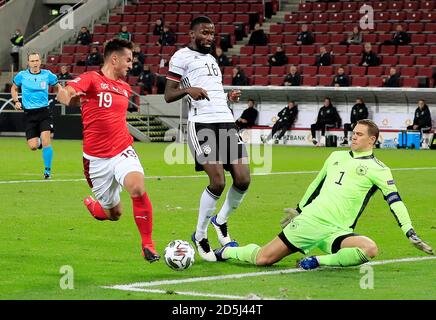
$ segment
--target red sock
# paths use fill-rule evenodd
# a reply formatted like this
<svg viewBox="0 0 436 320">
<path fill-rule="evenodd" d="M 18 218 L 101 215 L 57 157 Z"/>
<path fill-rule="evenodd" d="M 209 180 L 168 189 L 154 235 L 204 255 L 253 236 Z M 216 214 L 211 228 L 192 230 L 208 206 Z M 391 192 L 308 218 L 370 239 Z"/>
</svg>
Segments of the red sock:
<svg viewBox="0 0 436 320">
<path fill-rule="evenodd" d="M 152 236 L 152 205 L 148 197 L 147 193 L 145 193 L 141 196 L 137 197 L 131 197 L 133 205 L 133 212 L 135 221 L 142 239 L 142 247 L 153 247 Z"/>
<path fill-rule="evenodd" d="M 93 201 L 87 205 L 87 207 L 91 214 L 98 220 L 108 220 L 108 218 L 103 208 L 98 201 Z"/>
</svg>

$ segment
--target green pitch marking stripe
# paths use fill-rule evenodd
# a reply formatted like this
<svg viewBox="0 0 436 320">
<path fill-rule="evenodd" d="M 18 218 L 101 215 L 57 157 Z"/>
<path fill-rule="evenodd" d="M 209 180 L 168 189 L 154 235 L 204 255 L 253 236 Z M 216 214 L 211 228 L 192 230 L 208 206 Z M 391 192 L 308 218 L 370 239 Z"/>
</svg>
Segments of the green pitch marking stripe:
<svg viewBox="0 0 436 320">
<path fill-rule="evenodd" d="M 215 276 L 190 278 L 177 280 L 163 280 L 147 282 L 141 282 L 123 285 L 105 286 L 101 288 L 127 291 L 131 291 L 149 293 L 162 293 L 164 294 L 173 293 L 181 295 L 222 298 L 229 299 L 248 299 L 248 297 L 225 295 L 212 293 L 190 292 L 183 292 L 167 290 L 148 289 L 148 288 L 166 285 L 174 285 L 188 283 L 213 281 L 231 279 L 239 279 L 252 277 L 287 274 L 303 272 L 313 272 L 331 269 L 344 269 L 340 267 L 325 267 L 309 271 L 297 268 L 271 271 L 234 274 Z M 420 257 L 396 259 L 369 262 L 364 265 L 372 265 L 370 266 L 393 264 L 397 263 L 418 262 L 430 260 L 436 260 L 435 256 L 430 257 Z M 270 298 L 262 297 L 262 299 L 269 300 L 276 298 Z M 350 268 L 360 268 L 360 266 L 356 266 L 354 267 L 347 267 Z"/>
<path fill-rule="evenodd" d="M 13 180 L 9 181 L 5 180 L 0 180 L 0 184 L 9 184 L 32 183 L 43 183 L 66 182 L 82 182 L 87 180 L 85 179 L 52 179 L 50 180 Z M 281 175 L 287 175 L 310 174 L 315 174 L 320 171 L 286 171 L 284 172 L 279 172 L 251 173 L 251 176 L 258 176 Z M 166 175 L 158 176 L 145 176 L 145 179 L 177 179 L 200 178 L 207 178 L 207 175 L 196 175 L 174 176 L 164 176 Z M 436 170 L 436 167 L 419 167 L 417 168 L 391 168 L 391 171 L 415 171 L 432 170 Z M 230 174 L 226 174 L 226 175 L 230 176 Z"/>
</svg>

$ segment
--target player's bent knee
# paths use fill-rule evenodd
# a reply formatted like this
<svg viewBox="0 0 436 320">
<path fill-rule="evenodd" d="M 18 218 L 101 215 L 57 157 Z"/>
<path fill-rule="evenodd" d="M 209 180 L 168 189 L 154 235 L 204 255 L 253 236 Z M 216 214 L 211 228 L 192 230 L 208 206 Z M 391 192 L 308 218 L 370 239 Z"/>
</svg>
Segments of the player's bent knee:
<svg viewBox="0 0 436 320">
<path fill-rule="evenodd" d="M 247 177 L 240 178 L 234 181 L 234 185 L 238 190 L 245 191 L 247 190 L 250 184 L 251 180 L 249 176 Z"/>
<path fill-rule="evenodd" d="M 225 188 L 225 182 L 224 178 L 218 178 L 214 179 L 211 179 L 210 188 L 213 193 L 220 196 Z"/>
<path fill-rule="evenodd" d="M 374 243 L 370 244 L 369 244 L 362 250 L 364 250 L 368 257 L 373 258 L 377 255 L 378 251 L 378 248 L 376 244 Z"/>
<path fill-rule="evenodd" d="M 269 254 L 265 254 L 264 250 L 261 249 L 258 254 L 256 258 L 256 265 L 259 266 L 269 266 L 275 263 L 276 261 L 275 257 Z"/>
</svg>

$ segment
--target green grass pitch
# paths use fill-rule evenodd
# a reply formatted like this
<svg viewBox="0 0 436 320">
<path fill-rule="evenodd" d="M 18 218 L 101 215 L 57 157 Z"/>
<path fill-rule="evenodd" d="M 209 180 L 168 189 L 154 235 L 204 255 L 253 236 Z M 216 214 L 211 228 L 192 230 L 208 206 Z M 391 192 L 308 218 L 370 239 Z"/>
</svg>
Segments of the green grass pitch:
<svg viewBox="0 0 436 320">
<path fill-rule="evenodd" d="M 24 139 L 12 138 L 1 138 L 0 169 L 0 299 L 218 299 L 222 296 L 246 297 L 253 295 L 263 298 L 286 299 L 436 299 L 436 259 L 373 265 L 373 289 L 362 289 L 360 285 L 365 274 L 358 268 L 335 269 L 331 268 L 318 271 L 279 273 L 295 268 L 295 261 L 303 256 L 297 254 L 286 258 L 275 266 L 263 268 L 241 263 L 204 263 L 197 255 L 194 265 L 189 270 L 178 272 L 169 269 L 162 260 L 153 264 L 145 262 L 140 253 L 140 238 L 133 220 L 130 199 L 127 193 L 122 193 L 124 213 L 119 222 L 101 222 L 93 220 L 82 204 L 82 199 L 91 192 L 83 177 L 81 141 L 54 141 L 53 180 L 42 182 L 42 152 L 29 152 Z M 279 222 L 285 207 L 295 206 L 327 156 L 334 148 L 305 148 L 273 146 L 272 151 L 272 172 L 289 174 L 253 175 L 249 191 L 242 205 L 232 216 L 229 222 L 230 234 L 242 245 L 250 243 L 265 244 L 280 232 Z M 180 239 L 189 240 L 196 224 L 199 197 L 209 180 L 201 173 L 195 173 L 191 164 L 167 165 L 163 156 L 168 144 L 150 144 L 136 143 L 135 147 L 140 157 L 146 173 L 146 188 L 154 206 L 154 238 L 160 254 L 171 240 Z M 392 168 L 422 168 L 418 170 L 394 170 L 393 174 L 403 200 L 408 208 L 415 228 L 421 237 L 436 247 L 436 211 L 435 206 L 436 152 L 425 150 L 375 150 L 376 156 Z M 382 196 L 377 192 L 359 221 L 356 231 L 375 240 L 379 248 L 379 255 L 374 261 L 422 257 L 427 256 L 413 247 L 403 235 Z M 175 282 L 140 288 L 157 290 L 155 292 L 121 291 L 102 287 L 163 280 L 175 280 Z M 65 279 L 60 271 L 62 266 L 70 266 L 73 271 L 74 290 L 63 290 L 60 285 Z M 241 278 L 184 282 L 178 280 L 221 275 L 246 274 Z M 214 231 L 210 227 L 209 236 L 213 248 L 219 246 Z M 253 272 L 267 272 L 253 277 L 244 277 Z M 175 292 L 193 292 L 199 295 L 183 295 Z M 228 187 L 232 180 L 227 176 Z"/>
</svg>

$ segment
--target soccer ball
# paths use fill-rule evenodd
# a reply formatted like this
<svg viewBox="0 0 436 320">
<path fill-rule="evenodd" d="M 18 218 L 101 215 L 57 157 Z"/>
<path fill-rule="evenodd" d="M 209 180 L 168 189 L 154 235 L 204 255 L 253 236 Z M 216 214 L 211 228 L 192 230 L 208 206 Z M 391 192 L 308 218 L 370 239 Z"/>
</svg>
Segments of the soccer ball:
<svg viewBox="0 0 436 320">
<path fill-rule="evenodd" d="M 194 258 L 195 254 L 194 248 L 186 241 L 182 240 L 174 240 L 169 243 L 165 249 L 164 253 L 165 263 L 172 269 L 179 271 L 187 269 L 192 266 L 194 262 Z"/>
</svg>

